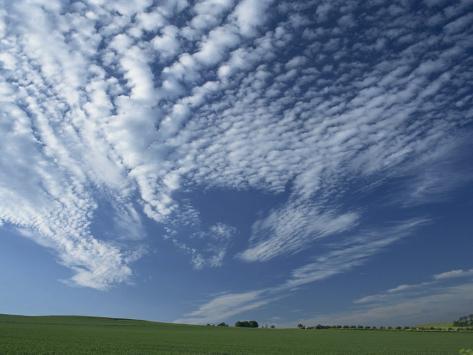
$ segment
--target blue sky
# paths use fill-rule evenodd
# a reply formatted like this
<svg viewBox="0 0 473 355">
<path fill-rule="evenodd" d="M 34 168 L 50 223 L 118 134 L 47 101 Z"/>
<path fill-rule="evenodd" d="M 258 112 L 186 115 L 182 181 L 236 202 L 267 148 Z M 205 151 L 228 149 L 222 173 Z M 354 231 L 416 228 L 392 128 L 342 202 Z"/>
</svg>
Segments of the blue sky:
<svg viewBox="0 0 473 355">
<path fill-rule="evenodd" d="M 36 0 L 0 3 L 0 313 L 104 315 L 201 324 L 246 319 L 285 326 L 303 323 L 402 324 L 449 320 L 471 313 L 473 305 L 473 218 L 472 121 L 473 75 L 473 1 L 383 1 L 161 0 L 74 1 Z"/>
</svg>

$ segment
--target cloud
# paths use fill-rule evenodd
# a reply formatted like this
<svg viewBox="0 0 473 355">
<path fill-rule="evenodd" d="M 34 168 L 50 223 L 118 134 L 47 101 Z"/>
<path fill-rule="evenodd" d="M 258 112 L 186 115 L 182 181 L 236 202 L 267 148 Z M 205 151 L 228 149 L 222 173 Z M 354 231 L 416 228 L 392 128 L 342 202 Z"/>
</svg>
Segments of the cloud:
<svg viewBox="0 0 473 355">
<path fill-rule="evenodd" d="M 446 280 L 450 279 L 466 277 L 473 276 L 473 269 L 466 270 L 458 269 L 457 270 L 453 270 L 437 274 L 432 277 L 436 280 Z"/>
<path fill-rule="evenodd" d="M 473 288 L 473 283 L 461 278 L 473 276 L 472 270 L 453 270 L 434 275 L 427 281 L 420 282 L 416 284 L 403 284 L 380 293 L 363 297 L 353 301 L 357 308 L 343 312 L 337 312 L 333 314 L 322 314 L 312 319 L 305 320 L 306 323 L 384 325 L 413 325 L 424 323 L 446 321 L 452 321 L 462 315 L 471 304 L 471 292 Z"/>
<path fill-rule="evenodd" d="M 214 27 L 220 22 L 222 17 L 234 6 L 235 0 L 204 0 L 196 3 L 193 10 L 196 14 L 191 21 L 191 26 L 198 30 L 203 31 L 209 28 Z"/>
<path fill-rule="evenodd" d="M 467 2 L 426 6 L 413 13 L 401 4 L 396 9 L 373 4 L 303 3 L 246 0 L 238 1 L 85 1 L 79 3 L 39 0 L 6 3 L 0 14 L 0 85 L 1 97 L 0 220 L 3 225 L 12 225 L 33 231 L 31 239 L 55 251 L 60 262 L 73 270 L 72 280 L 78 284 L 102 289 L 130 279 L 132 257 L 142 246 L 137 238 L 107 240 L 93 228 L 102 207 L 108 203 L 123 213 L 140 229 L 142 214 L 176 233 L 176 221 L 189 206 L 177 194 L 185 188 L 192 192 L 200 188 L 251 189 L 273 194 L 288 193 L 286 204 L 272 210 L 254 226 L 248 249 L 239 254 L 246 261 L 266 260 L 299 252 L 316 240 L 344 233 L 363 224 L 364 210 L 354 210 L 343 202 L 353 185 L 376 179 L 403 176 L 418 187 L 410 196 L 426 202 L 451 175 L 423 176 L 423 171 L 435 171 L 435 163 L 457 153 L 440 154 L 472 120 L 467 84 L 472 75 L 468 54 L 472 27 Z M 200 221 L 189 235 L 179 238 L 171 231 L 163 235 L 198 264 L 209 266 L 220 265 L 229 246 L 223 242 L 210 252 L 214 233 Z M 295 282 L 331 271 L 308 267 L 295 276 Z M 338 250 L 333 258 L 342 258 L 363 248 L 361 239 L 358 246 L 349 245 L 346 254 Z M 414 31 L 408 25 L 424 21 L 427 25 Z M 460 171 L 455 186 L 468 181 Z M 365 14 L 356 22 L 353 13 Z M 365 259 L 353 257 L 353 265 Z M 298 221 L 289 224 L 288 215 Z M 128 236 L 134 233 L 118 227 Z"/>
<path fill-rule="evenodd" d="M 214 297 L 194 311 L 175 321 L 201 324 L 223 320 L 250 310 L 257 309 L 288 295 L 299 287 L 329 278 L 341 273 L 350 271 L 366 262 L 370 256 L 380 252 L 389 245 L 409 235 L 422 225 L 428 222 L 424 219 L 418 219 L 402 223 L 395 227 L 381 229 L 377 231 L 367 232 L 359 236 L 350 238 L 350 242 L 334 243 L 329 250 L 316 257 L 314 261 L 293 270 L 284 282 L 261 289 L 239 293 L 233 293 L 223 296 Z"/>
<path fill-rule="evenodd" d="M 340 243 L 335 243 L 328 252 L 315 258 L 313 262 L 307 264 L 292 271 L 291 277 L 285 282 L 284 287 L 291 288 L 322 280 L 350 270 L 367 262 L 369 257 L 380 252 L 393 243 L 411 234 L 418 228 L 427 223 L 428 219 L 413 219 L 398 224 L 397 226 L 362 232 L 357 236 L 349 238 Z"/>
<path fill-rule="evenodd" d="M 269 302 L 265 300 L 261 300 L 261 297 L 264 290 L 258 290 L 242 293 L 229 293 L 218 296 L 214 298 L 210 301 L 202 305 L 196 310 L 185 315 L 185 317 L 174 321 L 176 323 L 199 324 L 213 323 L 227 319 L 237 314 L 240 314 L 263 306 Z"/>
<path fill-rule="evenodd" d="M 351 312 L 320 315 L 311 319 L 301 320 L 307 324 L 343 324 L 356 325 L 360 324 L 365 325 L 388 325 L 392 326 L 405 325 L 411 326 L 423 323 L 428 323 L 446 321 L 452 321 L 462 315 L 471 305 L 471 298 L 470 296 L 473 291 L 473 284 L 469 283 L 446 288 L 433 292 L 430 294 L 398 300 L 390 303 L 376 304 L 370 307 L 357 310 Z"/>
<path fill-rule="evenodd" d="M 180 48 L 179 41 L 177 37 L 178 31 L 177 27 L 170 25 L 162 29 L 162 34 L 157 36 L 153 38 L 152 43 L 153 47 L 158 51 L 158 55 L 165 60 L 174 57 L 178 53 Z"/>
<path fill-rule="evenodd" d="M 165 238 L 170 241 L 178 248 L 182 251 L 191 256 L 191 262 L 195 270 L 199 270 L 205 267 L 221 267 L 238 229 L 234 227 L 220 222 L 204 228 L 200 220 L 198 212 L 188 205 L 184 210 L 180 210 L 167 225 Z"/>
<path fill-rule="evenodd" d="M 239 27 L 242 34 L 246 36 L 252 36 L 256 34 L 256 30 L 264 23 L 267 17 L 268 12 L 267 11 L 273 0 L 242 0 L 237 6 L 233 14 Z"/>
<path fill-rule="evenodd" d="M 209 227 L 209 230 L 205 232 L 201 232 L 195 235 L 195 237 L 204 240 L 208 247 L 200 249 L 205 253 L 210 255 L 206 259 L 200 256 L 196 261 L 194 258 L 194 266 L 199 269 L 207 264 L 212 267 L 217 267 L 222 266 L 228 248 L 236 231 L 236 227 L 229 226 L 222 223 L 218 223 Z"/>
<path fill-rule="evenodd" d="M 365 296 L 361 298 L 357 299 L 352 302 L 355 304 L 366 304 L 380 302 L 394 297 L 398 297 L 398 296 L 408 292 L 414 292 L 421 291 L 427 287 L 431 286 L 434 283 L 431 281 L 421 283 L 417 284 L 402 284 L 390 289 L 383 293 Z"/>
<path fill-rule="evenodd" d="M 414 284 L 402 284 L 381 293 L 363 297 L 354 301 L 355 304 L 365 304 L 389 301 L 390 300 L 400 298 L 407 298 L 412 295 L 425 294 L 432 292 L 441 285 L 452 280 L 458 283 L 458 279 L 467 278 L 473 275 L 473 270 L 465 270 L 460 269 L 456 270 L 452 270 L 433 275 L 430 280 Z"/>
<path fill-rule="evenodd" d="M 267 261 L 279 255 L 288 254 L 293 254 L 304 249 L 307 245 L 316 240 L 322 238 L 349 230 L 356 226 L 359 218 L 358 213 L 352 213 L 338 214 L 332 211 L 323 213 L 316 208 L 303 203 L 303 204 L 293 203 L 272 212 L 264 219 L 255 222 L 252 228 L 252 235 L 250 239 L 251 246 L 239 255 L 242 260 L 250 262 L 259 261 Z"/>
</svg>

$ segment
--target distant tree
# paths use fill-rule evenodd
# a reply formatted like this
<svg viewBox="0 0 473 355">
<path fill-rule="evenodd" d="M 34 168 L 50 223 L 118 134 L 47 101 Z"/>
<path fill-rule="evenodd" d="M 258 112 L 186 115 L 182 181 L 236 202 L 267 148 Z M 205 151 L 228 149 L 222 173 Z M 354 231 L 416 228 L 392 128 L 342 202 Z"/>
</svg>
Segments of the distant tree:
<svg viewBox="0 0 473 355">
<path fill-rule="evenodd" d="M 228 327 L 228 324 L 224 323 L 226 322 L 222 322 L 220 323 L 216 326 L 223 327 Z"/>
<path fill-rule="evenodd" d="M 461 317 L 457 320 L 453 322 L 453 325 L 456 327 L 464 327 L 473 326 L 473 314 L 469 314 L 471 315 Z"/>
<path fill-rule="evenodd" d="M 258 328 L 259 326 L 257 321 L 253 320 L 249 321 L 249 327 L 254 328 Z"/>
<path fill-rule="evenodd" d="M 296 326 L 300 329 L 305 329 L 306 327 L 302 324 L 300 323 Z"/>
<path fill-rule="evenodd" d="M 272 329 L 276 328 L 275 325 L 271 325 L 270 328 Z"/>
<path fill-rule="evenodd" d="M 254 320 L 250 320 L 252 321 L 238 321 L 235 323 L 235 327 L 243 327 L 254 328 L 258 328 L 259 325 L 257 324 L 259 323 Z"/>
</svg>

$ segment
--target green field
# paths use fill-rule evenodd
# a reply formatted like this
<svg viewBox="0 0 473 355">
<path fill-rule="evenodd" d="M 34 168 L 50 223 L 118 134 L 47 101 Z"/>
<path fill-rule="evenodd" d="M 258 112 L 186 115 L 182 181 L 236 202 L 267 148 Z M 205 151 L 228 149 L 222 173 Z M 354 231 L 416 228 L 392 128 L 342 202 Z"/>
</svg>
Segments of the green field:
<svg viewBox="0 0 473 355">
<path fill-rule="evenodd" d="M 473 333 L 396 331 L 368 330 L 323 330 L 227 328 L 181 325 L 132 320 L 88 317 L 31 317 L 0 315 L 0 354 L 151 354 L 155 353 L 164 354 L 371 354 L 375 355 L 390 354 L 459 354 L 460 348 L 473 348 Z"/>
</svg>

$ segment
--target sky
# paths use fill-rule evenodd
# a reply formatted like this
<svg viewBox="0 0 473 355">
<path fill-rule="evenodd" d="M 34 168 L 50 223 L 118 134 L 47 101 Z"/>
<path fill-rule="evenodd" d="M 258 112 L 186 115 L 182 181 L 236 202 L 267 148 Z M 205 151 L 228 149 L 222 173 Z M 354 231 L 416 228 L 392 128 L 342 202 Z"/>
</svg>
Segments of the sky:
<svg viewBox="0 0 473 355">
<path fill-rule="evenodd" d="M 102 315 L 199 324 L 248 319 L 279 326 L 323 324 L 406 325 L 436 321 L 452 321 L 473 311 L 473 4 L 472 0 L 372 1 L 179 0 L 0 0 L 0 313 Z"/>
</svg>

